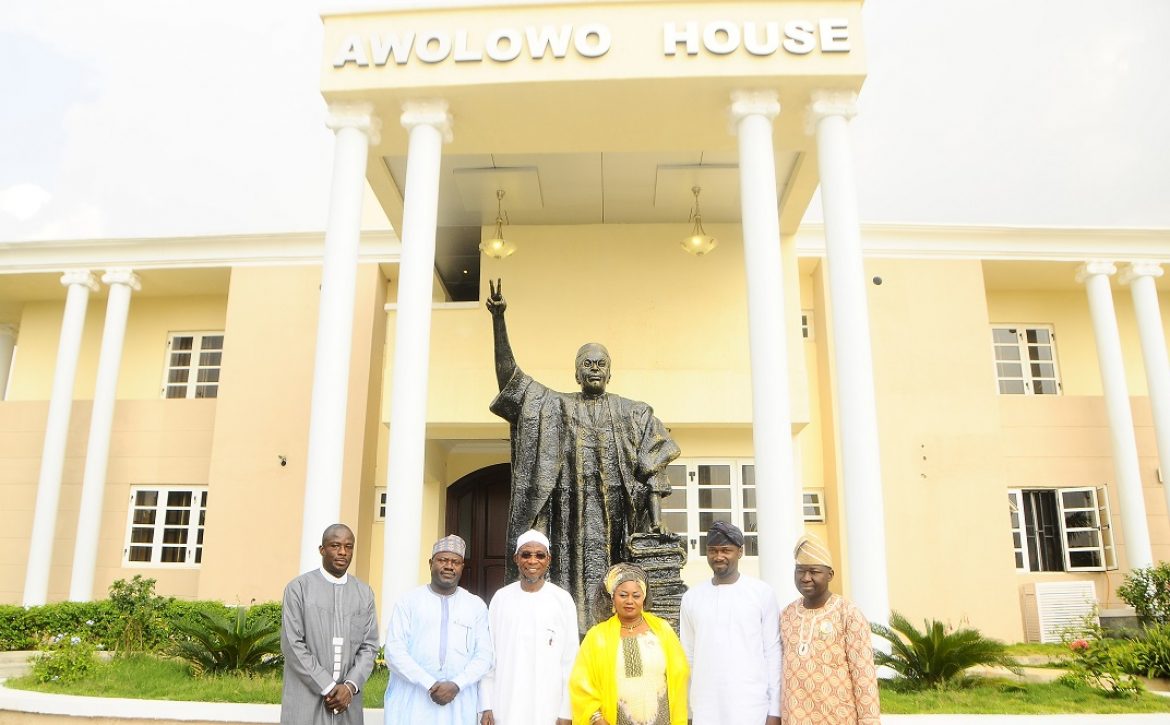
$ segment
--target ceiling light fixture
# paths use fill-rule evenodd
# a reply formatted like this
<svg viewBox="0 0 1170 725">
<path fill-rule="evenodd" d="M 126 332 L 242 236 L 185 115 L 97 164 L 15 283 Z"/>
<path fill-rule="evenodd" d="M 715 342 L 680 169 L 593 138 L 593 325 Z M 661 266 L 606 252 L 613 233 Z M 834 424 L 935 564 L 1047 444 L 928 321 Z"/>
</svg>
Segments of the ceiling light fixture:
<svg viewBox="0 0 1170 725">
<path fill-rule="evenodd" d="M 696 256 L 702 256 L 714 250 L 718 243 L 716 238 L 707 234 L 702 226 L 701 213 L 699 203 L 699 196 L 702 188 L 696 185 L 692 187 L 695 202 L 691 217 L 694 223 L 691 233 L 680 242 L 683 249 Z"/>
<path fill-rule="evenodd" d="M 496 190 L 497 205 L 497 212 L 494 235 L 490 238 L 482 241 L 479 245 L 479 250 L 487 256 L 497 259 L 503 259 L 514 253 L 518 247 L 512 242 L 504 239 L 502 228 L 505 223 L 511 223 L 507 219 L 506 213 L 502 211 L 502 200 L 505 194 L 505 190 L 500 189 Z"/>
</svg>

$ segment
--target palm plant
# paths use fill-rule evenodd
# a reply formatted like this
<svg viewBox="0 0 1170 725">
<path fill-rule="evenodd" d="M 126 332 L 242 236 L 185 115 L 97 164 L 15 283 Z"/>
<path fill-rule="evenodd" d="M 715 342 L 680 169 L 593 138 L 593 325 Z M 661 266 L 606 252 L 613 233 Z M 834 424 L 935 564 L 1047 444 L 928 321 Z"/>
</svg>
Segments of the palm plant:
<svg viewBox="0 0 1170 725">
<path fill-rule="evenodd" d="M 943 688 L 960 678 L 968 668 L 982 665 L 999 666 L 1019 674 L 1019 664 L 1007 654 L 1005 645 L 997 640 L 984 637 L 977 629 L 953 630 L 937 620 L 924 620 L 924 631 L 917 630 L 904 616 L 895 611 L 890 614 L 890 626 L 871 623 L 872 632 L 890 643 L 890 653 L 874 650 L 875 664 L 891 668 L 907 686 L 919 688 L 933 687 Z"/>
<path fill-rule="evenodd" d="M 236 607 L 233 617 L 210 611 L 197 611 L 192 621 L 176 623 L 174 628 L 179 636 L 175 640 L 175 654 L 189 662 L 197 673 L 242 672 L 255 672 L 273 667 L 280 663 L 280 624 L 265 616 L 248 616 L 249 607 Z"/>
</svg>

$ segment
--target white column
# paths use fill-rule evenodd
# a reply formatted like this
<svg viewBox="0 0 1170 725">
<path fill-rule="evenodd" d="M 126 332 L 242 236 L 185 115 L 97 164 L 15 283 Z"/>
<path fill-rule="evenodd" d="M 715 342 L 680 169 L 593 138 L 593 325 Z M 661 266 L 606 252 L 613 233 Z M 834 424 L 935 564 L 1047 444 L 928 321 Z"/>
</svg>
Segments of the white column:
<svg viewBox="0 0 1170 725">
<path fill-rule="evenodd" d="M 109 288 L 106 315 L 100 349 L 81 494 L 69 597 L 70 601 L 90 601 L 93 597 L 93 584 L 99 545 L 104 493 L 107 475 L 110 442 L 120 367 L 130 302 L 131 292 L 141 289 L 137 276 L 129 269 L 110 269 L 101 279 Z"/>
<path fill-rule="evenodd" d="M 27 555 L 26 576 L 22 603 L 25 607 L 46 604 L 66 446 L 73 399 L 73 391 L 89 294 L 99 288 L 94 277 L 87 269 L 64 273 L 60 281 L 68 289 L 59 341 L 56 364 L 48 411 L 33 523 Z"/>
<path fill-rule="evenodd" d="M 872 353 L 864 270 L 848 122 L 856 113 L 856 94 L 849 91 L 814 92 L 809 111 L 810 125 L 815 129 L 826 241 L 826 262 L 832 311 L 832 330 L 836 368 L 836 395 L 847 542 L 846 571 L 853 599 L 871 621 L 886 622 L 889 615 L 884 509 Z"/>
<path fill-rule="evenodd" d="M 1164 273 L 1160 265 L 1150 262 L 1134 262 L 1120 274 L 1119 281 L 1130 286 L 1139 333 L 1155 432 L 1156 445 L 1160 468 L 1164 479 L 1170 476 L 1170 360 L 1167 353 L 1167 346 L 1155 283 L 1155 279 Z M 1170 481 L 1164 481 L 1162 487 L 1166 500 L 1167 512 L 1170 512 Z"/>
<path fill-rule="evenodd" d="M 753 443 L 755 464 L 760 577 L 776 589 L 784 600 L 796 595 L 792 581 L 792 548 L 803 529 L 801 494 L 796 485 L 793 452 L 784 295 L 773 140 L 773 120 L 780 110 L 776 92 L 733 92 L 730 112 L 738 142 L 742 224 L 747 291 L 753 414 Z"/>
<path fill-rule="evenodd" d="M 16 343 L 17 328 L 14 324 L 0 324 L 0 402 L 6 398 L 6 391 L 10 375 L 13 357 Z"/>
<path fill-rule="evenodd" d="M 327 126 L 335 132 L 334 159 L 322 275 L 311 400 L 299 565 L 299 572 L 320 567 L 319 547 L 324 529 L 340 519 L 346 424 L 362 205 L 369 145 L 377 142 L 379 123 L 372 113 L 372 105 L 331 105 Z"/>
<path fill-rule="evenodd" d="M 1085 284 L 1094 334 L 1111 437 L 1114 471 L 1120 502 L 1127 562 L 1130 568 L 1151 566 L 1153 562 L 1131 409 L 1120 340 L 1109 277 L 1116 272 L 1115 266 L 1109 261 L 1092 261 L 1080 266 L 1076 280 Z"/>
<path fill-rule="evenodd" d="M 388 622 L 393 606 L 400 596 L 417 585 L 421 557 L 420 542 L 432 289 L 441 154 L 443 141 L 452 139 L 451 120 L 445 101 L 405 102 L 400 122 L 409 132 L 409 138 L 403 218 L 392 381 L 387 486 L 387 512 L 384 543 L 381 621 Z"/>
</svg>

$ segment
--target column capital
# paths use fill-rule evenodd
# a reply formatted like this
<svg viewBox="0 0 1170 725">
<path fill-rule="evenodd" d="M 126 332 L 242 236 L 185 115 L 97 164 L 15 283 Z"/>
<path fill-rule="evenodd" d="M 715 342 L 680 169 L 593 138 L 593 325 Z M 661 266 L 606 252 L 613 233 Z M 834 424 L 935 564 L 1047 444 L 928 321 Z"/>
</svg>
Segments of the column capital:
<svg viewBox="0 0 1170 725">
<path fill-rule="evenodd" d="M 70 270 L 63 273 L 60 282 L 64 286 L 80 285 L 88 288 L 91 292 L 95 292 L 99 290 L 99 285 L 95 276 L 87 269 L 83 270 Z"/>
<path fill-rule="evenodd" d="M 113 268 L 107 270 L 101 279 L 104 284 L 111 286 L 118 284 L 128 286 L 134 291 L 139 291 L 141 288 L 140 278 L 130 269 L 126 268 Z"/>
<path fill-rule="evenodd" d="M 1146 277 L 1157 278 L 1163 276 L 1163 269 L 1158 262 L 1148 261 L 1135 261 L 1130 263 L 1126 268 L 1122 270 L 1118 278 L 1119 283 L 1123 285 L 1128 285 L 1135 279 L 1139 277 Z"/>
<path fill-rule="evenodd" d="M 737 90 L 730 93 L 731 103 L 728 109 L 732 133 L 735 133 L 739 121 L 750 115 L 761 115 L 772 121 L 780 112 L 781 108 L 776 91 L 768 90 Z"/>
<path fill-rule="evenodd" d="M 837 90 L 821 89 L 812 91 L 807 109 L 806 130 L 810 135 L 815 133 L 818 122 L 827 117 L 834 116 L 840 116 L 848 120 L 858 114 L 857 93 L 849 90 Z"/>
<path fill-rule="evenodd" d="M 453 119 L 448 110 L 449 106 L 446 100 L 440 99 L 421 99 L 407 101 L 402 104 L 402 113 L 399 121 L 408 131 L 419 125 L 427 125 L 432 126 L 439 130 L 442 134 L 444 141 L 449 142 L 453 140 Z"/>
<path fill-rule="evenodd" d="M 381 120 L 373 113 L 373 105 L 368 103 L 336 103 L 329 105 L 325 126 L 336 133 L 343 128 L 355 128 L 365 133 L 370 144 L 377 144 L 380 139 Z"/>
<path fill-rule="evenodd" d="M 1100 275 L 1110 276 L 1116 273 L 1117 269 L 1111 260 L 1090 260 L 1081 265 L 1077 270 L 1075 279 L 1079 283 L 1084 283 L 1089 277 Z"/>
</svg>

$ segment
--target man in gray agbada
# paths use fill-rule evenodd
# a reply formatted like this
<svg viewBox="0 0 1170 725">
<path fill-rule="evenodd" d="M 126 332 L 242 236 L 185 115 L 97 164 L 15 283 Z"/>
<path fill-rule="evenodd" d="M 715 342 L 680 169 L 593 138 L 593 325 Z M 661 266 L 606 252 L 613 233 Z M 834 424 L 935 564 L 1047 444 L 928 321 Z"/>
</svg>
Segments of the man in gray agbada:
<svg viewBox="0 0 1170 725">
<path fill-rule="evenodd" d="M 364 718 L 362 706 L 362 689 L 371 673 L 378 648 L 378 632 L 374 596 L 370 587 L 346 572 L 352 560 L 355 538 L 351 529 L 343 524 L 333 524 L 324 531 L 319 551 L 322 557 L 321 568 L 299 575 L 286 586 L 283 597 L 281 648 L 285 660 L 280 725 L 362 725 Z"/>
</svg>

